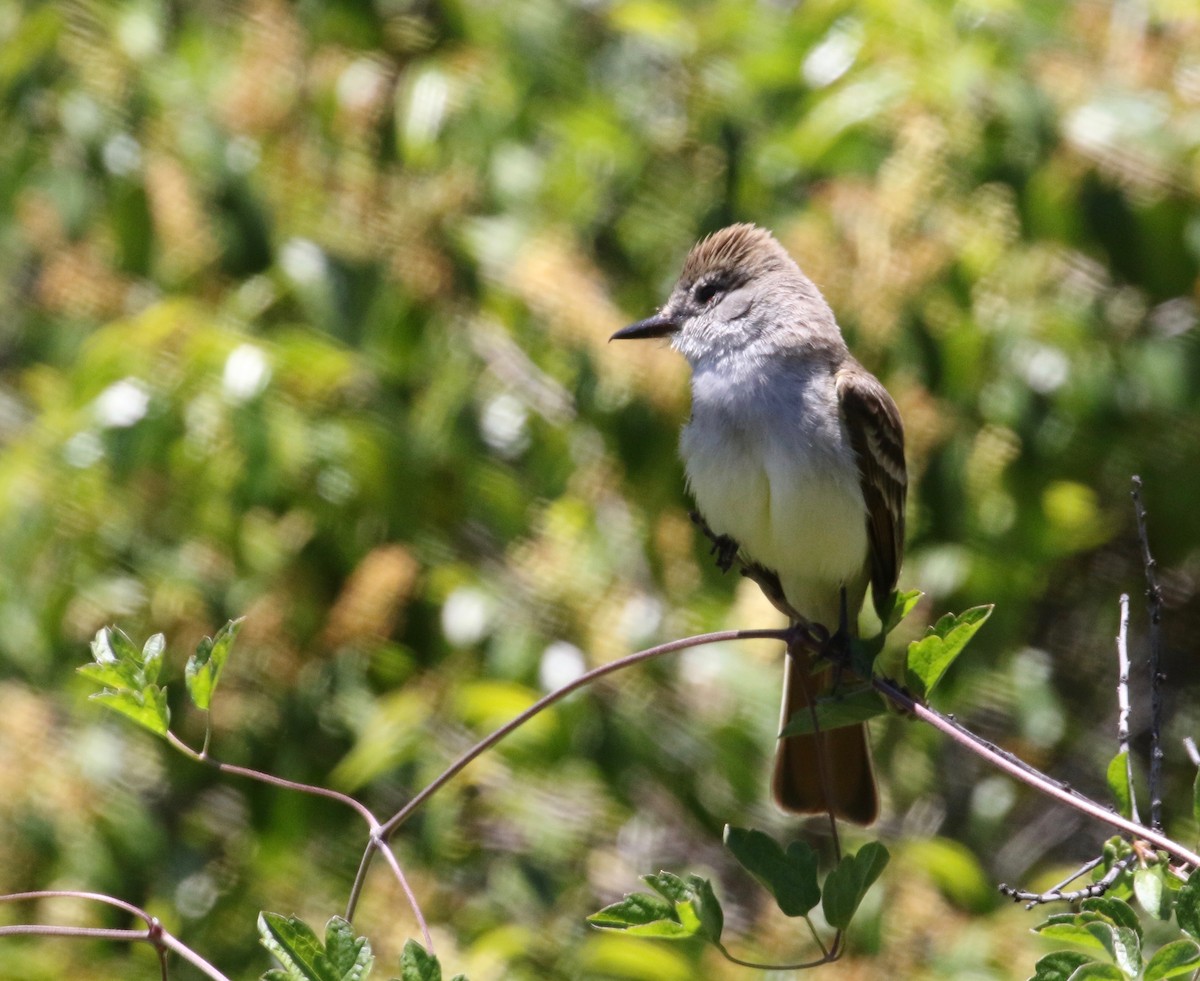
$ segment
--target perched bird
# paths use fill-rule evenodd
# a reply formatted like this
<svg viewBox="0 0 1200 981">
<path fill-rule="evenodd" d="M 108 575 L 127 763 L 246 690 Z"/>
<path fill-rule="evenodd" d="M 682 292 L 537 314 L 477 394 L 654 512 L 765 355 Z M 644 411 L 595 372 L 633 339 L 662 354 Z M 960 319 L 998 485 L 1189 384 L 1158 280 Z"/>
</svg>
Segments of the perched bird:
<svg viewBox="0 0 1200 981">
<path fill-rule="evenodd" d="M 821 293 L 768 231 L 746 223 L 715 232 L 691 249 L 674 290 L 659 312 L 612 335 L 614 340 L 665 337 L 691 364 L 692 411 L 679 442 L 690 491 L 728 566 L 736 556 L 779 610 L 836 631 L 855 632 L 868 583 L 878 610 L 895 586 L 903 548 L 907 481 L 901 416 L 883 385 L 850 354 L 835 319 Z M 788 813 L 831 813 L 858 823 L 871 823 L 879 808 L 864 724 L 779 740 L 772 785 L 775 802 Z M 785 664 L 783 724 L 834 682 L 829 667 L 815 674 L 807 656 L 802 653 Z"/>
</svg>

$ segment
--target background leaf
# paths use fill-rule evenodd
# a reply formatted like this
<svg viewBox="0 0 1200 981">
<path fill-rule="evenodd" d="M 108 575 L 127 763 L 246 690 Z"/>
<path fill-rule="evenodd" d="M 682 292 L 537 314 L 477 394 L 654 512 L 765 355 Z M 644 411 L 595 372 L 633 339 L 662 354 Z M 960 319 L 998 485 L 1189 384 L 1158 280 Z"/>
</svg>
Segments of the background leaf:
<svg viewBox="0 0 1200 981">
<path fill-rule="evenodd" d="M 867 842 L 855 854 L 843 856 L 837 867 L 830 871 L 825 880 L 822 891 L 822 907 L 827 923 L 838 929 L 846 929 L 849 925 L 867 891 L 886 866 L 889 859 L 887 849 L 879 842 Z"/>
</svg>

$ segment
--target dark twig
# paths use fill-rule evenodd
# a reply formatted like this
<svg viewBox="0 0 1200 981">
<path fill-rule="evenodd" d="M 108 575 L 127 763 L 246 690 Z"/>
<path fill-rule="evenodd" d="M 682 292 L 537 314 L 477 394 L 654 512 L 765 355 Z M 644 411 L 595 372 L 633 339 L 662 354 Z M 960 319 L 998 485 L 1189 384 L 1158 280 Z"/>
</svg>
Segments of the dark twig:
<svg viewBox="0 0 1200 981">
<path fill-rule="evenodd" d="M 1139 542 L 1142 550 L 1150 626 L 1149 632 L 1151 695 L 1151 753 L 1149 779 L 1151 816 L 1150 825 L 1157 831 L 1162 831 L 1162 767 L 1164 755 L 1161 742 L 1163 705 L 1162 698 L 1162 683 L 1165 679 L 1162 669 L 1162 641 L 1161 628 L 1163 605 L 1162 592 L 1157 575 L 1157 564 L 1151 552 L 1147 527 L 1147 515 L 1141 495 L 1142 481 L 1137 475 L 1132 480 L 1133 487 L 1131 492 L 1137 524 Z"/>
<path fill-rule="evenodd" d="M 1038 905 L 1054 902 L 1075 902 L 1102 895 L 1108 890 L 1121 874 L 1127 870 L 1137 859 L 1137 855 L 1132 853 L 1115 862 L 1102 878 L 1080 889 L 1066 892 L 1062 891 L 1063 887 L 1083 875 L 1091 871 L 1102 863 L 1103 858 L 1099 857 L 1090 861 L 1069 877 L 1047 891 L 1039 893 L 1018 889 L 1001 883 L 999 887 L 1000 892 L 1018 902 L 1024 901 L 1027 909 L 1032 909 Z"/>
</svg>

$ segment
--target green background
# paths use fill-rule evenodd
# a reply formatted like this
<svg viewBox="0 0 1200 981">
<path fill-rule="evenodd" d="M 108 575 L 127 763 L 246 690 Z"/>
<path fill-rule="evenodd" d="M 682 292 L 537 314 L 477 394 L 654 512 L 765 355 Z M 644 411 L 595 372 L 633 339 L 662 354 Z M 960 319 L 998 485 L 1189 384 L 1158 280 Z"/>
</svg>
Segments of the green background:
<svg viewBox="0 0 1200 981">
<path fill-rule="evenodd" d="M 1191 2 L 741 2 L 127 2 L 0 3 L 0 889 L 89 888 L 139 903 L 231 976 L 254 977 L 269 965 L 253 930 L 258 909 L 298 914 L 316 926 L 342 909 L 366 832 L 338 805 L 212 774 L 89 700 L 76 671 L 97 628 L 116 622 L 137 639 L 165 631 L 175 731 L 198 747 L 205 722 L 183 699 L 182 664 L 196 641 L 236 615 L 248 618 L 213 708 L 217 758 L 355 793 L 384 817 L 474 740 L 582 667 L 699 630 L 778 623 L 753 586 L 717 572 L 689 522 L 675 435 L 687 411 L 686 366 L 666 348 L 605 344 L 611 331 L 656 309 L 694 239 L 735 219 L 770 226 L 829 298 L 858 357 L 888 384 L 906 420 L 911 485 L 905 586 L 927 592 L 906 638 L 941 613 L 991 601 L 997 611 L 935 699 L 992 740 L 1098 797 L 1114 747 L 1117 596 L 1133 594 L 1133 654 L 1143 664 L 1147 615 L 1128 488 L 1141 474 L 1166 598 L 1168 831 L 1194 841 L 1184 736 L 1194 732 L 1200 525 L 1197 309 L 1200 221 L 1200 16 Z M 724 823 L 798 834 L 765 800 L 782 652 L 763 642 L 693 651 L 608 679 L 545 715 L 450 784 L 395 840 L 446 967 L 485 980 L 745 978 L 700 947 L 628 941 L 587 929 L 582 919 L 660 867 L 712 876 L 725 903 L 730 947 L 759 959 L 803 958 L 806 933 L 771 910 L 719 845 Z M 877 829 L 895 856 L 855 929 L 838 977 L 1024 978 L 1044 946 L 1026 932 L 1039 918 L 1000 902 L 995 882 L 1043 883 L 1096 852 L 1106 832 L 1018 788 L 919 726 L 892 716 L 872 727 L 885 804 Z M 2 940 L 0 974 L 13 979 L 157 977 L 150 950 L 64 940 Z M 374 869 L 356 921 L 389 971 L 416 925 L 383 865 Z M 8 921 L 127 926 L 101 907 L 59 900 L 4 909 Z M 1135 681 L 1135 751 L 1146 758 L 1145 684 Z"/>
</svg>

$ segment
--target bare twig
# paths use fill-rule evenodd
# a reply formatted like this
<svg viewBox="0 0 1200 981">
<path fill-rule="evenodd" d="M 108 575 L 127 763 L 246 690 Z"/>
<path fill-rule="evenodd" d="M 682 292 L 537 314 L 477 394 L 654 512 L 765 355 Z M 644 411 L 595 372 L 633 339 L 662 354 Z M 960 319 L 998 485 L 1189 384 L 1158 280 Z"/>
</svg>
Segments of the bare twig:
<svg viewBox="0 0 1200 981">
<path fill-rule="evenodd" d="M 1151 752 L 1149 782 L 1151 801 L 1151 826 L 1157 831 L 1162 831 L 1162 766 L 1164 755 L 1161 742 L 1163 705 L 1162 696 L 1162 683 L 1165 679 L 1162 669 L 1162 639 L 1161 628 L 1163 604 L 1162 591 L 1157 578 L 1157 564 L 1151 552 L 1147 527 L 1147 515 L 1141 496 L 1142 480 L 1135 475 L 1132 479 L 1133 488 L 1131 492 L 1137 524 L 1138 536 L 1142 551 L 1150 625 L 1149 631 L 1151 695 Z"/>
<path fill-rule="evenodd" d="M 1140 819 L 1133 780 L 1133 767 L 1129 741 L 1129 721 L 1130 711 L 1129 688 L 1129 662 L 1127 641 L 1130 616 L 1129 595 L 1122 593 L 1119 599 L 1120 609 L 1120 624 L 1116 642 L 1118 658 L 1118 678 L 1117 695 L 1119 711 L 1118 720 L 1118 752 L 1125 755 L 1126 780 L 1130 797 L 1130 813 L 1132 820 L 1140 823 Z"/>
<path fill-rule="evenodd" d="M 874 687 L 900 708 L 934 727 L 997 768 L 1046 795 L 1054 798 L 1099 821 L 1153 845 L 1194 867 L 1200 867 L 1200 856 L 1165 836 L 1160 829 L 1149 828 L 1125 818 L 1114 811 L 1092 800 L 995 747 L 957 722 L 918 702 L 889 680 L 877 677 L 872 682 Z"/>
<path fill-rule="evenodd" d="M 1000 892 L 1018 902 L 1024 901 L 1027 909 L 1032 909 L 1038 905 L 1054 902 L 1077 902 L 1085 899 L 1103 895 L 1129 866 L 1138 859 L 1136 854 L 1131 853 L 1113 864 L 1101 879 L 1080 889 L 1066 892 L 1062 891 L 1064 886 L 1092 870 L 1102 863 L 1103 857 L 1093 859 L 1072 875 L 1047 891 L 1039 893 L 1014 888 L 1002 883 L 999 887 Z"/>
<path fill-rule="evenodd" d="M 481 740 L 461 755 L 402 808 L 379 827 L 378 836 L 383 842 L 435 793 L 474 760 L 551 705 L 600 678 L 639 663 L 692 647 L 733 640 L 764 639 L 788 640 L 792 633 L 790 629 L 760 629 L 756 630 L 728 630 L 679 639 L 617 659 L 586 672 L 567 684 L 547 694 L 517 716 Z M 364 852 L 347 904 L 346 918 L 351 919 L 365 883 L 365 877 L 377 847 L 373 841 Z"/>
<path fill-rule="evenodd" d="M 170 745 L 194 760 L 212 767 L 221 773 L 243 777 L 285 789 L 333 800 L 354 810 L 368 825 L 370 836 L 364 860 L 376 851 L 386 850 L 388 862 L 408 900 L 429 952 L 434 953 L 429 929 L 418 902 L 399 866 L 398 862 L 386 844 L 386 836 L 379 821 L 369 809 L 355 798 L 331 789 L 289 780 L 261 771 L 219 761 L 208 755 L 207 749 L 197 752 L 168 730 L 166 737 Z M 347 920 L 353 919 L 348 912 Z M 360 885 L 356 878 L 355 887 Z"/>
<path fill-rule="evenodd" d="M 69 890 L 47 890 L 1 895 L 0 902 L 8 902 L 54 898 L 68 898 L 99 902 L 118 908 L 142 920 L 146 925 L 145 930 L 100 928 L 46 924 L 19 924 L 0 927 L 0 936 L 15 935 L 36 935 L 149 943 L 158 953 L 163 977 L 166 977 L 166 952 L 170 951 L 190 963 L 213 981 L 231 981 L 225 974 L 163 928 L 160 922 L 143 909 L 117 898 L 101 894 Z"/>
</svg>

